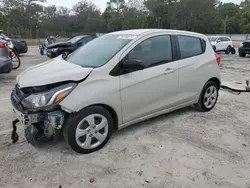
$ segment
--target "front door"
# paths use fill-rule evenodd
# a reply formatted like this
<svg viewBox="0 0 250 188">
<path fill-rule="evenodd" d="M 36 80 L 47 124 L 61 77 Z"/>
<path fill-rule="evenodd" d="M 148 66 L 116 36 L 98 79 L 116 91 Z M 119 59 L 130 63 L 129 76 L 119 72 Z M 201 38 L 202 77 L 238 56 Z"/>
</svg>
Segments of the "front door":
<svg viewBox="0 0 250 188">
<path fill-rule="evenodd" d="M 224 50 L 224 44 L 223 37 L 220 37 L 217 39 L 216 50 L 221 51 L 219 50 Z"/>
<path fill-rule="evenodd" d="M 178 85 L 178 61 L 173 61 L 171 37 L 168 35 L 162 35 L 160 36 L 156 36 L 146 39 L 139 44 L 128 53 L 126 57 L 128 59 L 134 59 L 141 60 L 146 68 L 142 70 L 137 71 L 128 73 L 120 76 L 121 92 L 122 107 L 123 117 L 123 124 L 136 119 L 162 110 L 172 106 L 176 103 L 175 97 L 177 93 Z"/>
</svg>

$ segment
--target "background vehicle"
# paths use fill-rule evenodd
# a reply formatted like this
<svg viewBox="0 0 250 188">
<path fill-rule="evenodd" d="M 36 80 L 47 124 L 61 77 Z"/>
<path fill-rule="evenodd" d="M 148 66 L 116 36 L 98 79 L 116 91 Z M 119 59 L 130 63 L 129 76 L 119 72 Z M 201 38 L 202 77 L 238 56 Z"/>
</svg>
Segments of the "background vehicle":
<svg viewBox="0 0 250 188">
<path fill-rule="evenodd" d="M 215 52 L 226 52 L 224 53 L 228 54 L 232 51 L 231 48 L 233 48 L 232 40 L 228 37 L 222 36 L 209 36 L 208 38 L 210 41 L 212 45 Z"/>
<path fill-rule="evenodd" d="M 52 36 L 49 37 L 48 36 L 45 40 L 45 43 L 44 44 L 40 44 L 39 46 L 40 54 L 41 55 L 47 54 L 47 50 L 48 46 L 49 45 L 56 42 L 56 37 Z"/>
<path fill-rule="evenodd" d="M 38 142 L 52 140 L 62 129 L 65 140 L 77 153 L 88 153 L 98 150 L 106 144 L 111 136 L 113 131 L 162 114 L 188 106 L 194 105 L 201 111 L 211 111 L 217 102 L 220 85 L 220 57 L 215 53 L 206 36 L 201 34 L 189 32 L 173 30 L 143 29 L 141 30 L 132 30 L 110 33 L 100 37 L 88 43 L 72 54 L 65 60 L 59 57 L 26 70 L 17 77 L 17 84 L 12 93 L 11 98 L 14 110 L 19 120 L 26 125 L 25 134 L 27 140 L 34 145 Z"/>
<path fill-rule="evenodd" d="M 5 40 L 1 40 L 0 38 L 0 73 L 7 73 L 11 72 L 12 66 L 11 58 L 10 58 L 8 49 L 7 42 Z"/>
<path fill-rule="evenodd" d="M 13 49 L 18 55 L 19 56 L 21 54 L 27 53 L 28 49 L 28 47 L 26 41 L 22 40 L 24 41 L 20 41 L 11 39 L 4 34 L 3 35 L 3 31 L 1 29 L 0 32 L 0 38 L 4 38 L 7 42 L 8 40 L 8 44 L 9 48 Z"/>
<path fill-rule="evenodd" d="M 7 47 L 9 52 L 9 56 L 11 59 L 12 65 L 13 63 L 12 69 L 17 69 L 19 68 L 21 64 L 21 59 L 20 61 L 19 55 L 15 49 L 13 44 L 11 40 L 7 37 L 4 35 L 0 35 L 0 39 L 6 42 Z"/>
<path fill-rule="evenodd" d="M 84 35 L 80 36 L 77 36 L 72 38 L 67 41 L 63 42 L 54 43 L 48 46 L 47 51 L 47 56 L 50 58 L 54 58 L 60 55 L 62 55 L 64 59 L 65 58 L 71 53 L 83 45 L 96 38 L 98 36 L 94 35 Z"/>
<path fill-rule="evenodd" d="M 244 41 L 242 46 L 238 49 L 239 53 L 240 58 L 241 57 L 244 57 L 248 54 L 250 54 L 250 39 L 247 39 L 249 40 Z"/>
<path fill-rule="evenodd" d="M 22 40 L 21 41 L 17 40 L 13 40 L 13 39 L 11 40 L 14 46 L 15 50 L 16 51 L 18 55 L 27 53 L 28 51 L 28 47 L 26 41 Z"/>
</svg>

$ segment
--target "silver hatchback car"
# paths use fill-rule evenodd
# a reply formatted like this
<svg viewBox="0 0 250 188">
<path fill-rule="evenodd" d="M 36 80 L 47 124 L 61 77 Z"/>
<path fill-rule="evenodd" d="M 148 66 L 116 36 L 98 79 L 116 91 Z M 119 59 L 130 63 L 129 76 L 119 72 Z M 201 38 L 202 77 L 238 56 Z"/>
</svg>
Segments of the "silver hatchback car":
<svg viewBox="0 0 250 188">
<path fill-rule="evenodd" d="M 37 142 L 47 141 L 55 138 L 62 131 L 66 141 L 74 151 L 81 153 L 90 153 L 102 148 L 108 141 L 114 131 L 150 118 L 194 104 L 201 111 L 211 111 L 217 102 L 220 85 L 220 58 L 214 51 L 207 37 L 198 33 L 174 30 L 143 29 L 122 31 L 106 34 L 86 44 L 71 54 L 65 59 L 58 57 L 26 70 L 17 77 L 17 84 L 12 93 L 12 104 L 17 117 L 25 126 L 25 135 L 28 141 L 35 146 Z"/>
<path fill-rule="evenodd" d="M 11 72 L 12 68 L 12 64 L 11 59 L 9 55 L 8 47 L 6 41 L 0 39 L 0 73 L 7 73 Z"/>
</svg>

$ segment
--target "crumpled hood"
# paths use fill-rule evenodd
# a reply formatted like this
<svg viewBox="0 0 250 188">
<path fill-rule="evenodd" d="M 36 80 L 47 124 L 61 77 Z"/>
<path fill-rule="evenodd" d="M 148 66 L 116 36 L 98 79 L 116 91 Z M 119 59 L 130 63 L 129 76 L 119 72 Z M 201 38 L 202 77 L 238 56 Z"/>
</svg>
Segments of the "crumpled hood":
<svg viewBox="0 0 250 188">
<path fill-rule="evenodd" d="M 66 81 L 78 81 L 83 79 L 90 74 L 90 72 L 94 69 L 92 68 L 84 68 L 78 65 L 71 63 L 68 62 L 64 60 L 60 57 L 56 58 L 29 68 L 27 69 L 17 76 L 17 82 L 21 88 L 26 87 L 39 86 Z"/>
</svg>

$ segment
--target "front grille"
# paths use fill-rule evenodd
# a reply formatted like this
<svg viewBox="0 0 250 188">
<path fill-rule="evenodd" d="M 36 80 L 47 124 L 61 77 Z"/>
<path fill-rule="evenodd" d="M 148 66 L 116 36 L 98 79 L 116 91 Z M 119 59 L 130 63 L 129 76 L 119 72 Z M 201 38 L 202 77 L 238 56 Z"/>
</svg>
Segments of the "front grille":
<svg viewBox="0 0 250 188">
<path fill-rule="evenodd" d="M 247 43 L 243 43 L 243 47 L 245 47 L 250 48 L 250 42 L 245 42 Z"/>
<path fill-rule="evenodd" d="M 18 110 L 22 112 L 24 111 L 23 107 L 21 101 L 22 103 L 22 101 L 25 97 L 24 93 L 23 93 L 18 85 L 16 85 L 11 94 L 11 101 L 14 107 Z"/>
</svg>

